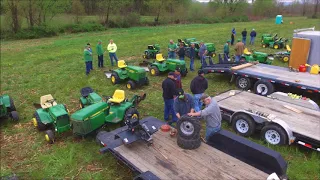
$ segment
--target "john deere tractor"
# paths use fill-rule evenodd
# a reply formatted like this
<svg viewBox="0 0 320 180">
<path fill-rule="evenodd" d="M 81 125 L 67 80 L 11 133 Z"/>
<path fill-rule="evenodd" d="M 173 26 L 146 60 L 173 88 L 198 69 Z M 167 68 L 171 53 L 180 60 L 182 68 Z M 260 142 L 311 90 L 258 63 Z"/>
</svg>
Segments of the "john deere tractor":
<svg viewBox="0 0 320 180">
<path fill-rule="evenodd" d="M 207 48 L 208 54 L 207 52 L 207 56 L 215 57 L 216 55 L 215 50 L 216 52 L 216 49 L 214 43 L 204 43 L 204 44 Z M 190 47 L 191 45 L 191 44 L 195 44 L 195 49 L 196 57 L 200 58 L 199 57 L 198 55 L 200 47 L 200 42 L 198 41 L 194 41 L 196 42 L 190 42 Z M 189 46 L 186 50 L 186 56 L 189 57 L 190 52 L 190 48 Z"/>
<path fill-rule="evenodd" d="M 157 76 L 161 74 L 159 73 L 170 71 L 174 71 L 178 68 L 180 68 L 181 72 L 180 72 L 182 76 L 186 76 L 188 72 L 187 67 L 186 69 L 186 64 L 184 60 L 172 59 L 167 59 L 167 60 L 163 58 L 162 54 L 157 54 L 156 60 L 152 63 L 149 64 L 149 68 L 150 74 L 153 76 Z"/>
<path fill-rule="evenodd" d="M 147 85 L 149 84 L 149 80 L 147 76 L 146 78 L 146 73 L 145 69 L 142 68 L 137 66 L 127 66 L 124 60 L 120 60 L 119 59 L 118 64 L 119 69 L 113 70 L 111 74 L 111 81 L 114 85 L 117 84 L 118 84 L 124 81 L 127 81 L 127 83 L 126 87 L 129 89 L 134 89 L 138 86 Z"/>
<path fill-rule="evenodd" d="M 272 42 L 271 43 L 270 41 L 268 46 L 274 49 L 281 49 L 287 46 L 286 45 L 286 44 L 288 41 L 289 40 L 281 37 L 280 38 Z"/>
<path fill-rule="evenodd" d="M 34 112 L 33 124 L 39 131 L 43 131 L 46 130 L 45 138 L 49 143 L 53 143 L 54 132 L 61 133 L 70 130 L 71 127 L 69 117 L 69 112 L 66 106 L 62 104 L 58 104 L 51 94 L 41 96 L 40 100 L 40 104 L 41 108 L 37 109 L 35 113 Z"/>
<path fill-rule="evenodd" d="M 251 52 L 246 48 L 245 47 L 244 53 L 241 58 L 240 61 L 248 61 L 246 62 L 258 61 L 260 63 L 268 64 L 272 64 L 273 60 L 274 60 L 273 55 L 268 55 L 267 53 L 259 52 L 255 51 Z"/>
<path fill-rule="evenodd" d="M 0 119 L 10 117 L 12 120 L 17 121 L 19 120 L 19 116 L 17 110 L 16 112 L 16 107 L 15 107 L 13 99 L 10 96 L 6 95 L 1 95 L 0 98 Z"/>
<path fill-rule="evenodd" d="M 80 108 L 83 108 L 89 105 L 94 104 L 100 102 L 102 102 L 103 101 L 101 96 L 99 95 L 95 92 L 93 90 L 91 87 L 86 87 L 82 88 L 80 92 L 82 97 L 80 97 L 80 104 Z"/>
<path fill-rule="evenodd" d="M 287 51 L 278 52 L 274 54 L 275 57 L 280 59 L 285 62 L 288 62 L 290 59 L 291 49 L 289 45 L 286 45 L 286 49 Z"/>
<path fill-rule="evenodd" d="M 160 46 L 159 44 L 155 44 L 153 45 L 148 45 L 147 50 L 144 51 L 144 53 L 143 58 L 146 59 L 154 59 L 156 58 L 156 54 L 160 53 Z"/>
<path fill-rule="evenodd" d="M 277 40 L 278 39 L 278 35 L 276 33 L 273 37 L 271 34 L 263 34 L 262 36 L 261 43 L 262 47 L 266 48 L 267 47 L 269 46 L 270 42 L 273 42 Z"/>
</svg>

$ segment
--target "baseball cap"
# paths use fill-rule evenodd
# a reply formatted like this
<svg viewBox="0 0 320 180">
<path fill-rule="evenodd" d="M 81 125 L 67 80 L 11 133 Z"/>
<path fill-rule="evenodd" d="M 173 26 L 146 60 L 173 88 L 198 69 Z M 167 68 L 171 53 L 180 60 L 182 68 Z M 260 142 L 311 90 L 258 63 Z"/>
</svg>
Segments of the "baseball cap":
<svg viewBox="0 0 320 180">
<path fill-rule="evenodd" d="M 170 72 L 169 71 L 168 76 L 174 76 L 174 72 Z"/>
<path fill-rule="evenodd" d="M 231 42 L 231 40 L 227 40 L 227 42 Z"/>
<path fill-rule="evenodd" d="M 199 71 L 198 69 L 198 75 L 203 74 L 204 74 L 204 72 L 201 68 Z"/>
<path fill-rule="evenodd" d="M 184 98 L 184 93 L 183 89 L 178 89 L 177 92 L 179 98 Z"/>
<path fill-rule="evenodd" d="M 99 39 L 98 42 L 102 42 L 103 41 Z"/>
</svg>

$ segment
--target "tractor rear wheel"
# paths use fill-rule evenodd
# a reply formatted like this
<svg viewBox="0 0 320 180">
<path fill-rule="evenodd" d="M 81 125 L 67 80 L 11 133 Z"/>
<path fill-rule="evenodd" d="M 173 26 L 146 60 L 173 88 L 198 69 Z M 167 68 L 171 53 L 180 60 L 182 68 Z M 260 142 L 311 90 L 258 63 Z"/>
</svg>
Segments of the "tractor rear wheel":
<svg viewBox="0 0 320 180">
<path fill-rule="evenodd" d="M 11 117 L 13 121 L 18 121 L 19 120 L 19 116 L 17 111 L 11 111 L 10 117 Z"/>
<path fill-rule="evenodd" d="M 274 44 L 273 48 L 275 49 L 279 49 L 279 45 L 278 44 Z"/>
<path fill-rule="evenodd" d="M 35 112 L 34 117 L 32 120 L 33 121 L 33 125 L 40 131 L 46 130 L 47 128 L 45 124 L 41 122 L 40 118 L 37 112 Z"/>
<path fill-rule="evenodd" d="M 284 62 L 288 62 L 290 60 L 290 56 L 286 55 L 282 57 L 282 59 Z"/>
<path fill-rule="evenodd" d="M 119 78 L 118 74 L 113 72 L 111 75 L 111 81 L 113 85 L 114 83 L 114 85 L 119 83 L 120 82 L 120 78 Z"/>
<path fill-rule="evenodd" d="M 126 88 L 127 86 L 127 89 L 135 89 L 136 87 L 136 83 L 134 81 L 130 80 L 127 82 Z"/>
<path fill-rule="evenodd" d="M 16 111 L 16 107 L 15 107 L 13 99 L 10 97 L 9 96 L 10 102 L 10 113 L 12 111 Z"/>
<path fill-rule="evenodd" d="M 158 76 L 159 74 L 159 69 L 155 66 L 154 66 L 150 68 L 150 74 L 153 76 Z"/>
<path fill-rule="evenodd" d="M 45 135 L 45 139 L 49 144 L 53 144 L 55 139 L 55 136 L 53 131 L 52 130 L 48 130 L 44 133 L 47 133 Z"/>
</svg>

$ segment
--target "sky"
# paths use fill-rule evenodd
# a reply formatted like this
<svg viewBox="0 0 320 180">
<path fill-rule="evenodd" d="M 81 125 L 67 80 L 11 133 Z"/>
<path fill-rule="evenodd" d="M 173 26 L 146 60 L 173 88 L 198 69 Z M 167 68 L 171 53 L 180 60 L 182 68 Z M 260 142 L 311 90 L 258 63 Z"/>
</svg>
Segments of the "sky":
<svg viewBox="0 0 320 180">
<path fill-rule="evenodd" d="M 279 2 L 283 2 L 290 3 L 294 1 L 295 0 L 278 0 Z M 211 0 L 198 0 L 196 1 L 203 2 L 208 2 Z M 251 3 L 251 0 L 248 0 L 249 3 Z"/>
</svg>

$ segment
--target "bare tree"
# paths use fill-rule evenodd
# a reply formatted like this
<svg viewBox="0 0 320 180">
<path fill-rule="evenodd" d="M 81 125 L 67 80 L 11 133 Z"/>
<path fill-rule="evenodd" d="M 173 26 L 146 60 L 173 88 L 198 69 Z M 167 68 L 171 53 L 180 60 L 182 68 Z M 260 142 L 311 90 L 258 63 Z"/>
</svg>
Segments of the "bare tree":
<svg viewBox="0 0 320 180">
<path fill-rule="evenodd" d="M 320 3 L 320 0 L 314 0 L 315 5 L 314 9 L 314 13 L 312 17 L 316 18 L 317 16 L 318 7 Z"/>
<path fill-rule="evenodd" d="M 72 12 L 75 16 L 75 21 L 77 24 L 80 23 L 79 18 L 81 14 L 82 16 L 85 12 L 85 10 L 81 2 L 79 1 L 81 0 L 72 0 Z"/>
<path fill-rule="evenodd" d="M 306 7 L 307 3 L 306 0 L 302 0 L 302 6 L 303 4 L 302 12 L 302 16 L 305 16 L 306 11 Z"/>
<path fill-rule="evenodd" d="M 8 8 L 11 18 L 12 22 L 11 27 L 14 33 L 17 33 L 20 29 L 21 28 L 19 20 L 19 16 L 18 5 L 20 1 L 21 0 L 7 0 L 7 4 Z"/>
</svg>

